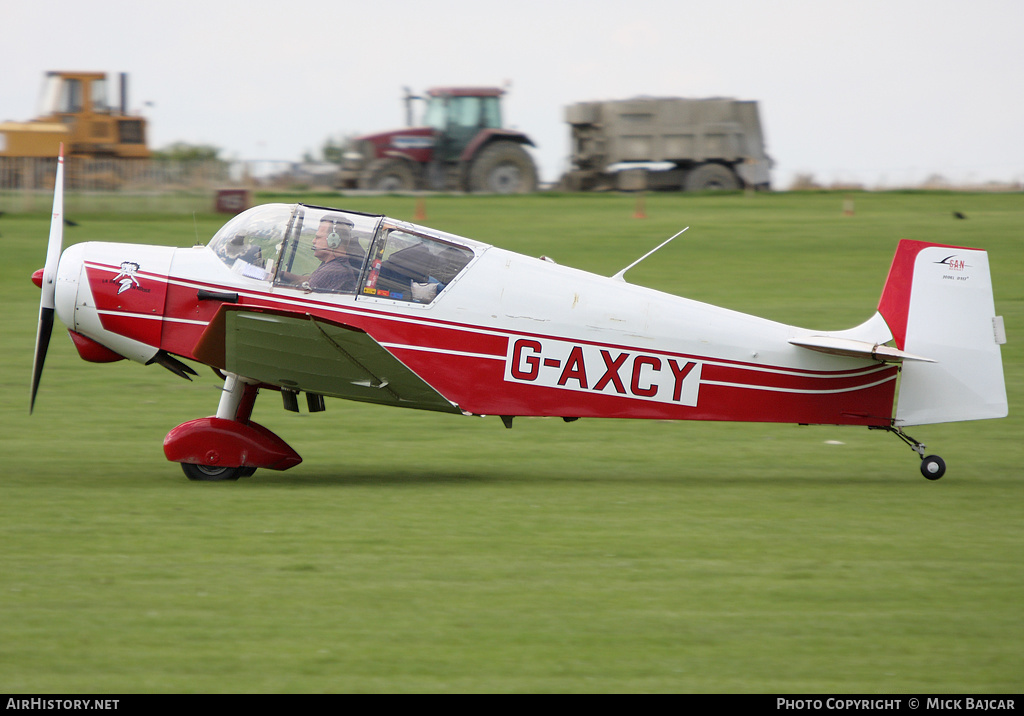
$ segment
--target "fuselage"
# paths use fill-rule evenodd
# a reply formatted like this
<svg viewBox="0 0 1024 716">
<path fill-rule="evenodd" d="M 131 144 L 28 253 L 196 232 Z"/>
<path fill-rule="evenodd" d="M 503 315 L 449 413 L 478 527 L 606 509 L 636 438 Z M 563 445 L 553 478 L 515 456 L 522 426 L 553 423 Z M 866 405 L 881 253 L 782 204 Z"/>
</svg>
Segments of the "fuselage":
<svg viewBox="0 0 1024 716">
<path fill-rule="evenodd" d="M 486 415 L 728 420 L 832 424 L 888 425 L 892 417 L 897 367 L 870 360 L 826 355 L 792 345 L 787 341 L 813 332 L 721 308 L 377 216 L 376 237 L 386 228 L 433 237 L 464 252 L 464 266 L 425 303 L 411 302 L 407 293 L 377 288 L 373 255 L 362 264 L 359 291 L 348 293 L 320 293 L 275 279 L 272 271 L 234 269 L 211 247 L 174 248 L 90 242 L 67 248 L 60 261 L 56 297 L 57 315 L 71 330 L 120 355 L 145 363 L 161 352 L 199 361 L 195 348 L 224 303 L 311 316 L 363 331 L 464 413 Z"/>
</svg>

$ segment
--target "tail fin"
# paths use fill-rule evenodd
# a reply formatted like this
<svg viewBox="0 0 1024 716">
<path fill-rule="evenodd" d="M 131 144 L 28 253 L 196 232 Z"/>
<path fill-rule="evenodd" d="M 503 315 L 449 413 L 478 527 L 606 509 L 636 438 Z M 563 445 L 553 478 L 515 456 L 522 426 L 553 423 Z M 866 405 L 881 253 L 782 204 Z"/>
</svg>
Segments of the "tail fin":
<svg viewBox="0 0 1024 716">
<path fill-rule="evenodd" d="M 999 346 L 1006 340 L 1001 316 L 996 316 L 987 253 L 982 250 L 903 240 L 899 244 L 878 308 L 900 350 L 932 359 L 937 362 L 904 362 L 895 416 L 896 426 L 1006 417 L 1008 408 Z"/>
</svg>

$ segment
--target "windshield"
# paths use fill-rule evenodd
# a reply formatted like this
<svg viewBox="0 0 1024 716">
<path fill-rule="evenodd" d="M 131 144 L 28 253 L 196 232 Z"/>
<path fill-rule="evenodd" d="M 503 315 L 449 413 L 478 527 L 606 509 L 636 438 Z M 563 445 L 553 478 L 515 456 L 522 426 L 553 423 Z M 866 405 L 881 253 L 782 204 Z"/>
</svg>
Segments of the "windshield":
<svg viewBox="0 0 1024 716">
<path fill-rule="evenodd" d="M 225 224 L 214 236 L 208 245 L 223 262 L 236 273 L 259 280 L 269 280 L 273 274 L 287 228 L 296 207 L 282 204 L 269 204 L 255 207 L 236 216 Z"/>
<path fill-rule="evenodd" d="M 108 102 L 107 90 L 108 88 L 106 78 L 96 79 L 91 81 L 91 94 L 92 110 L 98 113 L 109 112 L 111 108 Z"/>
<path fill-rule="evenodd" d="M 432 97 L 428 100 L 423 119 L 423 124 L 439 131 L 444 131 L 447 127 L 447 121 L 446 98 L 442 97 Z"/>
<path fill-rule="evenodd" d="M 39 102 L 37 114 L 41 117 L 48 116 L 57 112 L 58 108 L 62 82 L 60 77 L 52 74 L 46 76 Z"/>
<path fill-rule="evenodd" d="M 429 97 L 423 120 L 423 124 L 440 131 L 447 131 L 450 125 L 474 129 L 485 128 L 501 128 L 501 111 L 499 98 L 490 96 L 442 96 Z"/>
</svg>

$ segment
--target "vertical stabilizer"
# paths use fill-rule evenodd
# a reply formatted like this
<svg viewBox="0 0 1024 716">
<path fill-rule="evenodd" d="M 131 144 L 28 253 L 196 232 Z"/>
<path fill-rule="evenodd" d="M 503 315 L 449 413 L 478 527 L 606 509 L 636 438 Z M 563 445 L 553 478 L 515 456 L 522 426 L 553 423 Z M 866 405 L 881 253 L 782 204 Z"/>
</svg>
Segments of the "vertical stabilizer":
<svg viewBox="0 0 1024 716">
<path fill-rule="evenodd" d="M 996 317 L 987 252 L 982 250 L 902 240 L 897 250 L 878 309 L 888 325 L 899 349 L 932 359 L 934 363 L 904 362 L 895 416 L 897 426 L 1005 417 L 1008 412 L 1000 349 L 1005 340 L 1001 317 Z"/>
</svg>

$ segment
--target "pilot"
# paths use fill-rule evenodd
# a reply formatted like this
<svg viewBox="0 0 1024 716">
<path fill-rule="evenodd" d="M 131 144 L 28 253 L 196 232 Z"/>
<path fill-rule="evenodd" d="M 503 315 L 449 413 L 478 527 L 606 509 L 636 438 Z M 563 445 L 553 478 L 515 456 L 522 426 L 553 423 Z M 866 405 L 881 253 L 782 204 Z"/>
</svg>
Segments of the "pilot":
<svg viewBox="0 0 1024 716">
<path fill-rule="evenodd" d="M 307 277 L 295 277 L 312 291 L 323 292 L 355 292 L 359 276 L 359 272 L 365 252 L 352 234 L 353 223 L 346 217 L 336 214 L 330 214 L 322 217 L 312 245 L 313 254 L 322 264 Z"/>
</svg>

